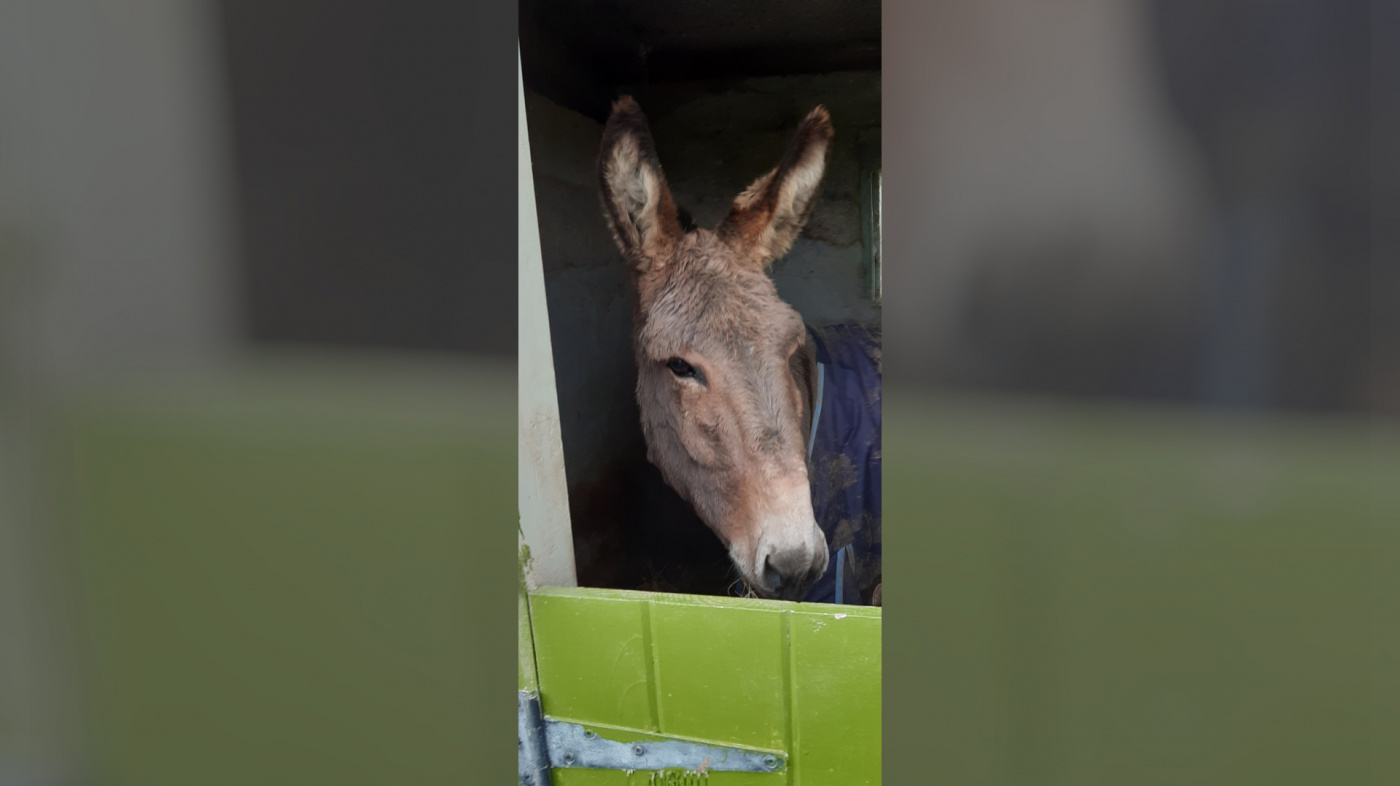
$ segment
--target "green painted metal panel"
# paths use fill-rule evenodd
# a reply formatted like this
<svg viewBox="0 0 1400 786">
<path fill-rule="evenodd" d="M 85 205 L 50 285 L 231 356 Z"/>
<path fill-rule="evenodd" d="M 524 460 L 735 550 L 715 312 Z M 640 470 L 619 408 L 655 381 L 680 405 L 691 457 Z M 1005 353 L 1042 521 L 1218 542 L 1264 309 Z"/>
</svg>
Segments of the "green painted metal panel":
<svg viewBox="0 0 1400 786">
<path fill-rule="evenodd" d="M 658 726 L 652 706 L 649 654 L 646 644 L 645 604 L 631 598 L 577 596 L 573 594 L 554 595 L 550 589 L 533 593 L 531 609 L 543 712 L 553 717 L 655 731 Z"/>
<path fill-rule="evenodd" d="M 881 780 L 882 727 L 881 722 L 881 618 L 859 615 L 835 618 L 839 612 L 817 613 L 801 612 L 790 615 L 792 707 L 794 739 L 791 746 L 804 783 L 880 784 Z"/>
<path fill-rule="evenodd" d="M 542 706 L 549 717 L 581 723 L 610 739 L 627 740 L 634 730 L 722 745 L 780 751 L 789 757 L 789 767 L 777 774 L 713 772 L 707 775 L 718 786 L 734 784 L 852 785 L 880 783 L 881 609 L 580 588 L 545 588 L 529 595 Z M 555 770 L 555 783 L 595 786 L 653 783 L 653 773 L 567 769 Z"/>
<path fill-rule="evenodd" d="M 652 622 L 655 696 L 661 728 L 670 733 L 735 744 L 788 749 L 787 717 L 791 694 L 786 670 L 788 613 L 775 609 L 730 608 L 720 605 L 663 601 L 648 604 Z"/>
</svg>

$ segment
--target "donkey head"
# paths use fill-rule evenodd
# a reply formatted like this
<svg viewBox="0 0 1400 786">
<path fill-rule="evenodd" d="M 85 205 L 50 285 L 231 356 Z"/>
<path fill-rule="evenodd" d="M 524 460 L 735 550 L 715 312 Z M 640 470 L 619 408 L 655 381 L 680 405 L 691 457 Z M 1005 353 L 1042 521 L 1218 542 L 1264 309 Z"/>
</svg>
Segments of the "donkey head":
<svg viewBox="0 0 1400 786">
<path fill-rule="evenodd" d="M 724 543 L 743 577 L 758 594 L 796 600 L 825 571 L 828 559 L 825 539 L 814 518 L 806 468 L 805 427 L 810 421 L 807 378 L 810 374 L 804 322 L 778 295 L 766 267 L 793 245 L 815 202 L 832 133 L 829 115 L 820 106 L 806 117 L 780 163 L 736 198 L 727 216 L 712 230 L 695 228 L 672 199 L 642 111 L 629 96 L 616 101 L 603 136 L 599 167 L 604 212 L 617 243 L 630 266 L 634 288 L 634 350 L 638 373 L 637 396 L 649 459 Z"/>
</svg>

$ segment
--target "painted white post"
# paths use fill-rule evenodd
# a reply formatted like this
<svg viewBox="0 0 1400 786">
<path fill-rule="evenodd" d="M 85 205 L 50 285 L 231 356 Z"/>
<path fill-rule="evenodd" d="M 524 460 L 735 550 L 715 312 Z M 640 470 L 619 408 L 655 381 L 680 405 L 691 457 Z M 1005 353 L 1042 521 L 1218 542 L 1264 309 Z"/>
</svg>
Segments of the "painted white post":
<svg viewBox="0 0 1400 786">
<path fill-rule="evenodd" d="M 519 255 L 518 318 L 519 356 L 519 443 L 518 447 L 520 534 L 521 547 L 529 546 L 529 558 L 526 564 L 526 583 L 531 589 L 541 586 L 573 586 L 577 584 L 551 344 L 522 81 L 518 62 L 519 107 L 518 122 Z"/>
</svg>

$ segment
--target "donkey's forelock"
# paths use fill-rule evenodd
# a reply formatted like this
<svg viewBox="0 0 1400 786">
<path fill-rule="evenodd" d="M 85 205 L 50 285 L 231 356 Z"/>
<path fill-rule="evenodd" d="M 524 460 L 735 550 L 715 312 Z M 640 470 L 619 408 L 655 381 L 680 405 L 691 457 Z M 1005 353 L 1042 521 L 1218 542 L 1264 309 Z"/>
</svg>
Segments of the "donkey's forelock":
<svg viewBox="0 0 1400 786">
<path fill-rule="evenodd" d="M 674 258 L 671 269 L 642 293 L 641 316 L 637 337 L 639 350 L 649 359 L 659 361 L 693 350 L 738 356 L 750 353 L 775 341 L 781 349 L 791 345 L 804 329 L 800 316 L 780 298 L 767 276 L 723 260 L 719 254 L 697 255 L 682 253 Z M 709 234 L 706 230 L 698 230 L 701 236 Z"/>
</svg>

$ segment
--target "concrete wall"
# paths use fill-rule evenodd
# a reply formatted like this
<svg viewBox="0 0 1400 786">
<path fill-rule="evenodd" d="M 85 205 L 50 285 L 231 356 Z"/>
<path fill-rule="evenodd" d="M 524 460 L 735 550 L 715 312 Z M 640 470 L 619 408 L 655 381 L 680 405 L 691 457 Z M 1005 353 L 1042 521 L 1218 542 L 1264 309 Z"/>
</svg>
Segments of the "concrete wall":
<svg viewBox="0 0 1400 786">
<path fill-rule="evenodd" d="M 722 548 L 646 461 L 634 395 L 635 371 L 631 349 L 631 304 L 626 270 L 602 217 L 594 172 L 602 125 L 527 90 L 526 102 L 565 457 L 580 584 L 636 587 L 655 571 L 656 587 L 712 591 L 728 567 Z M 634 94 L 649 116 L 661 159 L 674 193 L 702 227 L 721 219 L 735 195 L 777 163 L 800 118 L 816 104 L 825 104 L 832 113 L 837 133 L 823 193 L 806 232 L 772 271 L 780 293 L 812 324 L 852 321 L 879 323 L 880 308 L 868 300 L 861 239 L 859 184 L 862 165 L 879 163 L 880 79 L 876 72 L 746 80 L 724 84 L 680 84 L 623 90 Z M 697 573 L 665 567 L 675 560 L 704 564 Z"/>
</svg>

